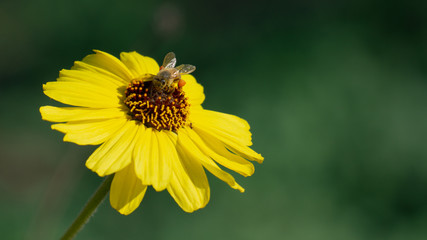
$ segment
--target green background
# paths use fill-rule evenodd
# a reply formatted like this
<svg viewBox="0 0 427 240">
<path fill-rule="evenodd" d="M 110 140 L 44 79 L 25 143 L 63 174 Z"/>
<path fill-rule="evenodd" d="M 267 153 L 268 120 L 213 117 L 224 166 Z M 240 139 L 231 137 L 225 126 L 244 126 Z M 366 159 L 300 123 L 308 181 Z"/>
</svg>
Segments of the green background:
<svg viewBox="0 0 427 240">
<path fill-rule="evenodd" d="M 119 215 L 106 200 L 76 239 L 328 239 L 427 239 L 427 1 L 277 1 L 181 1 L 177 2 L 115 1 L 13 1 L 0 1 L 0 239 L 58 239 L 102 180 L 83 165 L 95 147 L 62 142 L 63 134 L 51 130 L 48 122 L 42 121 L 38 109 L 42 105 L 59 105 L 42 94 L 42 84 L 56 79 L 60 70 L 71 66 L 96 48 L 118 56 L 121 51 L 136 51 L 160 61 L 168 51 L 175 51 L 179 63 L 188 63 L 198 66 L 194 75 L 205 88 L 205 108 L 237 115 L 250 122 L 255 150 L 266 158 L 263 164 L 256 164 L 255 174 L 247 179 L 234 174 L 246 191 L 243 195 L 210 175 L 211 202 L 203 209 L 191 214 L 183 212 L 166 192 L 148 191 L 140 207 L 129 216 Z"/>
</svg>

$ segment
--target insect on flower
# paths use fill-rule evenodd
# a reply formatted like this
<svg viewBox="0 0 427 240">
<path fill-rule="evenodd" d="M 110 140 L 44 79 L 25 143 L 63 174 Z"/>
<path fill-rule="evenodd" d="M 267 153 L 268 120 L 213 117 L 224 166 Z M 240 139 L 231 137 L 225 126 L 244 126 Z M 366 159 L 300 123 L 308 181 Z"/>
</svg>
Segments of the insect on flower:
<svg viewBox="0 0 427 240">
<path fill-rule="evenodd" d="M 110 190 L 110 205 L 122 214 L 131 214 L 140 204 L 149 186 L 158 191 L 167 190 L 179 206 L 186 212 L 192 212 L 206 206 L 210 198 L 210 187 L 206 174 L 206 170 L 227 184 L 232 188 L 244 193 L 244 189 L 226 169 L 244 176 L 251 176 L 255 170 L 252 161 L 262 163 L 264 158 L 258 153 L 251 149 L 252 139 L 248 121 L 233 115 L 205 109 L 201 106 L 205 98 L 202 87 L 191 74 L 195 69 L 194 65 L 185 64 L 175 67 L 177 61 L 174 52 L 167 53 L 161 66 L 153 59 L 135 52 L 122 52 L 119 58 L 95 49 L 95 53 L 87 56 L 81 61 L 76 61 L 71 69 L 62 69 L 57 80 L 43 85 L 43 92 L 52 99 L 70 106 L 66 107 L 42 106 L 40 110 L 43 119 L 54 123 L 52 129 L 65 133 L 64 141 L 73 142 L 80 145 L 100 145 L 91 155 L 86 162 L 86 166 L 100 176 L 114 176 Z"/>
<path fill-rule="evenodd" d="M 165 57 L 162 66 L 161 65 L 160 70 L 156 75 L 152 77 L 153 84 L 155 89 L 166 92 L 171 92 L 177 87 L 175 86 L 182 87 L 187 83 L 181 78 L 181 74 L 189 74 L 195 71 L 196 67 L 192 65 L 188 64 L 184 64 L 180 65 L 175 68 L 176 63 L 177 61 L 174 52 L 169 52 Z"/>
</svg>

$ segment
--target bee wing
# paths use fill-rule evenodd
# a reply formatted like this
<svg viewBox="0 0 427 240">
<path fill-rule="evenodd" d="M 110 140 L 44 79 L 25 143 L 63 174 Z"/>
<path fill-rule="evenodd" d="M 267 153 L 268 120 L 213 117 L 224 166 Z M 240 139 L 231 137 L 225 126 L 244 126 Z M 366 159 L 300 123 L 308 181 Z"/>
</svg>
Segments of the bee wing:
<svg viewBox="0 0 427 240">
<path fill-rule="evenodd" d="M 170 53 L 167 53 L 164 59 L 162 66 L 165 68 L 174 68 L 176 64 L 177 61 L 174 53 L 172 52 L 168 52 Z"/>
<path fill-rule="evenodd" d="M 188 64 L 182 64 L 175 68 L 182 74 L 187 74 L 191 73 L 196 70 L 196 67 L 192 65 Z"/>
</svg>

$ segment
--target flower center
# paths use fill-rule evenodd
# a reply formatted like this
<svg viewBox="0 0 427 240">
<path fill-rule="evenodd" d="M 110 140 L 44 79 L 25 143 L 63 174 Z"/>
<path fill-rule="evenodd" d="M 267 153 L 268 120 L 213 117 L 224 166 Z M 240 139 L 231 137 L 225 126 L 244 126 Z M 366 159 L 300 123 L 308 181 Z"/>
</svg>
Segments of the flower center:
<svg viewBox="0 0 427 240">
<path fill-rule="evenodd" d="M 168 130 L 175 131 L 185 124 L 189 113 L 189 104 L 181 87 L 177 87 L 172 91 L 166 91 L 154 87 L 152 81 L 144 81 L 140 79 L 133 79 L 125 91 L 126 98 L 124 102 L 129 109 L 129 115 L 135 120 L 139 121 L 146 126 L 154 128 L 158 130 Z"/>
</svg>

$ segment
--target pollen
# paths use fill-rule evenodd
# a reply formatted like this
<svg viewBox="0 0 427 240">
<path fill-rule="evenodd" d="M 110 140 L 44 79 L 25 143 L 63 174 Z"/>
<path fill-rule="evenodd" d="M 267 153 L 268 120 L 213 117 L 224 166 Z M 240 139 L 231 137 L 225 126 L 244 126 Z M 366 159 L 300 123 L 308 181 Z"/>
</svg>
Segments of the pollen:
<svg viewBox="0 0 427 240">
<path fill-rule="evenodd" d="M 140 79 L 136 79 L 131 81 L 126 90 L 124 104 L 128 107 L 129 111 L 128 113 L 132 119 L 140 122 L 147 127 L 155 128 L 157 130 L 165 130 L 176 131 L 181 127 L 185 125 L 187 121 L 189 112 L 189 106 L 188 99 L 185 95 L 181 87 L 176 87 L 173 91 L 167 92 L 157 88 L 154 88 L 152 81 L 144 81 Z"/>
</svg>

